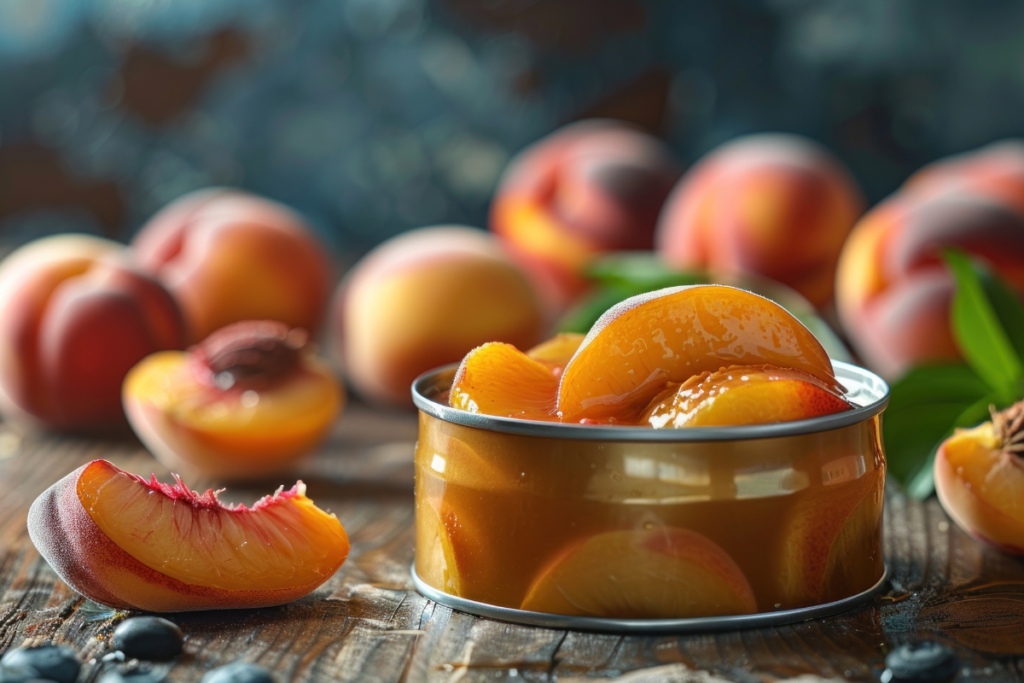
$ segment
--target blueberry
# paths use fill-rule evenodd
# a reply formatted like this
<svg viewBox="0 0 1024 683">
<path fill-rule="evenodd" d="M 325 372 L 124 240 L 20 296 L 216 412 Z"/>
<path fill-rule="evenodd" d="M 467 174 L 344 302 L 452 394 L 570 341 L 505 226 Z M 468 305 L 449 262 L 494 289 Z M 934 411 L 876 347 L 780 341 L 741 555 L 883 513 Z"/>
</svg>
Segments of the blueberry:
<svg viewBox="0 0 1024 683">
<path fill-rule="evenodd" d="M 165 619 L 147 616 L 130 618 L 123 622 L 115 629 L 112 640 L 113 647 L 122 652 L 128 657 L 142 660 L 165 661 L 181 654 L 183 650 L 183 633 L 177 625 Z"/>
<path fill-rule="evenodd" d="M 236 662 L 210 671 L 203 676 L 201 683 L 274 683 L 274 679 L 266 668 L 252 663 L 242 662 Z"/>
<path fill-rule="evenodd" d="M 26 668 L 35 669 L 35 678 L 49 679 L 58 683 L 74 683 L 78 676 L 81 665 L 73 650 L 69 646 L 61 645 L 46 644 L 38 646 L 22 648 L 10 651 L 0 659 L 0 667 L 15 670 L 19 668 Z"/>
<path fill-rule="evenodd" d="M 881 677 L 882 683 L 944 683 L 953 679 L 961 667 L 956 655 L 950 648 L 935 642 L 925 641 L 916 644 L 899 646 L 888 654 L 885 661 L 887 668 Z"/>
</svg>

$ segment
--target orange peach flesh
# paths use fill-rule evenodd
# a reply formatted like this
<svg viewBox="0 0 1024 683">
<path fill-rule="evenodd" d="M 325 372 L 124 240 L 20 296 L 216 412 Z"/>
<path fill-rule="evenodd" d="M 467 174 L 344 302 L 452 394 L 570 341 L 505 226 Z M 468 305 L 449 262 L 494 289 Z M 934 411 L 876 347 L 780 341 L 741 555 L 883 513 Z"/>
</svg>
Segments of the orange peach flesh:
<svg viewBox="0 0 1024 683">
<path fill-rule="evenodd" d="M 574 333 L 560 333 L 528 350 L 526 354 L 532 359 L 546 364 L 554 368 L 564 369 L 584 340 L 585 335 Z"/>
<path fill-rule="evenodd" d="M 826 489 L 820 496 L 802 499 L 782 523 L 787 537 L 777 570 L 788 608 L 828 602 L 850 595 L 850 586 L 866 591 L 882 574 L 882 557 L 865 553 L 864 540 L 874 533 L 880 533 L 882 488 L 884 481 L 883 469 L 859 477 L 858 485 L 837 487 L 838 491 Z M 832 483 L 841 483 L 842 478 L 836 478 Z"/>
<path fill-rule="evenodd" d="M 848 410 L 850 405 L 814 377 L 797 370 L 768 366 L 754 367 L 735 366 L 713 373 L 705 373 L 690 378 L 681 385 L 667 389 L 662 400 L 656 398 L 640 422 L 656 428 L 674 428 L 755 424 L 763 424 L 806 419 Z"/>
<path fill-rule="evenodd" d="M 713 284 L 665 289 L 629 299 L 611 308 L 596 323 L 562 374 L 557 407 L 563 421 L 605 418 L 633 413 L 637 414 L 671 382 L 680 383 L 700 372 L 713 372 L 727 365 L 770 365 L 793 368 L 811 374 L 829 388 L 842 393 L 827 354 L 812 334 L 788 312 L 768 299 L 734 288 Z"/>
<path fill-rule="evenodd" d="M 259 477 L 286 469 L 294 460 L 307 454 L 320 443 L 330 430 L 345 400 L 340 385 L 327 365 L 311 357 L 303 357 L 296 371 L 273 386 L 257 391 L 238 388 L 224 390 L 199 382 L 190 368 L 189 354 L 183 352 L 163 352 L 147 358 L 129 372 L 123 390 L 125 410 L 134 429 L 146 445 L 166 466 L 234 479 Z"/>
<path fill-rule="evenodd" d="M 612 531 L 593 536 L 564 552 L 535 580 L 522 604 L 524 610 L 557 614 L 623 618 L 688 618 L 753 613 L 756 609 L 756 601 L 747 580 L 735 562 L 715 543 L 695 532 L 676 527 L 639 531 Z"/>
<path fill-rule="evenodd" d="M 493 342 L 474 349 L 466 356 L 455 375 L 449 398 L 450 405 L 471 412 L 506 417 L 537 420 L 553 420 L 558 386 L 557 378 L 548 365 L 533 359 L 509 344 Z"/>
<path fill-rule="evenodd" d="M 105 461 L 96 460 L 76 470 L 47 490 L 31 505 L 28 521 L 30 536 L 44 558 L 67 584 L 88 598 L 116 608 L 152 611 L 178 611 L 258 607 L 284 604 L 307 594 L 330 578 L 347 558 L 350 542 L 336 517 L 320 510 L 304 495 L 305 488 L 300 482 L 289 491 L 265 497 L 251 508 L 223 506 L 211 490 L 201 495 L 187 489 L 179 480 L 174 487 L 147 481 L 122 471 Z"/>
<path fill-rule="evenodd" d="M 1019 454 L 1012 453 L 1005 449 L 1002 437 L 990 421 L 972 429 L 960 431 L 943 443 L 936 456 L 934 474 L 937 495 L 943 507 L 956 524 L 966 532 L 996 546 L 1005 552 L 1024 555 L 1024 505 L 1021 501 L 1021 493 L 1024 489 L 1024 465 Z"/>
</svg>

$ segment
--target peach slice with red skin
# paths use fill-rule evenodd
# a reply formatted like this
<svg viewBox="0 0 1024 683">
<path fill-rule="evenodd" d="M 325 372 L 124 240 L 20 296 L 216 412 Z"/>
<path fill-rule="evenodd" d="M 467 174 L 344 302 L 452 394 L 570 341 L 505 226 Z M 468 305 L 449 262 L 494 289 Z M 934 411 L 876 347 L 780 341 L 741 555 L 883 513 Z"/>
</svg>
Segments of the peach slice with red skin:
<svg viewBox="0 0 1024 683">
<path fill-rule="evenodd" d="M 252 508 L 224 506 L 211 489 L 202 495 L 188 489 L 178 478 L 173 486 L 132 475 L 103 460 L 96 460 L 72 472 L 40 495 L 30 508 L 27 525 L 34 545 L 62 579 L 85 597 L 115 608 L 161 612 L 262 607 L 287 603 L 306 595 L 328 580 L 348 557 L 349 540 L 337 517 L 319 510 L 305 494 L 305 486 L 299 481 L 292 489 L 262 498 Z"/>
<path fill-rule="evenodd" d="M 1024 486 L 1024 401 L 1007 410 L 993 415 L 993 420 L 972 429 L 960 430 L 941 445 L 936 455 L 934 469 L 936 492 L 943 507 L 952 520 L 964 531 L 1010 554 L 1024 555 L 1024 505 L 1020 503 Z"/>
<path fill-rule="evenodd" d="M 524 610 L 557 614 L 618 618 L 687 618 L 747 614 L 756 611 L 756 600 L 746 577 L 730 556 L 715 543 L 696 532 L 679 528 L 658 528 L 649 530 L 623 530 L 599 533 L 564 551 L 535 580 L 522 604 Z"/>
<path fill-rule="evenodd" d="M 755 367 L 734 366 L 712 373 L 704 373 L 692 377 L 678 387 L 672 386 L 652 402 L 641 423 L 657 428 L 683 428 L 687 427 L 765 424 L 812 418 L 848 410 L 851 406 L 816 378 L 798 370 L 768 366 Z"/>
<path fill-rule="evenodd" d="M 556 419 L 554 415 L 558 384 L 558 380 L 551 366 L 533 359 L 509 344 L 493 342 L 474 349 L 463 360 L 454 378 L 449 398 L 449 405 L 471 412 L 506 417 L 548 421 Z"/>
<path fill-rule="evenodd" d="M 612 417 L 639 416 L 645 406 L 671 382 L 681 383 L 693 375 L 731 365 L 771 365 L 791 368 L 811 374 L 829 388 L 842 394 L 827 353 L 809 330 L 784 309 L 766 298 L 732 287 L 717 285 L 699 285 L 664 289 L 625 300 L 608 310 L 595 324 L 562 374 L 557 407 L 564 422 Z"/>
<path fill-rule="evenodd" d="M 248 321 L 225 327 L 188 352 L 163 352 L 147 357 L 129 372 L 123 387 L 124 407 L 133 428 L 145 444 L 167 467 L 217 477 L 235 479 L 255 478 L 283 471 L 314 449 L 327 435 L 344 404 L 344 391 L 328 365 L 316 359 L 305 346 L 305 332 L 274 321 Z"/>
</svg>

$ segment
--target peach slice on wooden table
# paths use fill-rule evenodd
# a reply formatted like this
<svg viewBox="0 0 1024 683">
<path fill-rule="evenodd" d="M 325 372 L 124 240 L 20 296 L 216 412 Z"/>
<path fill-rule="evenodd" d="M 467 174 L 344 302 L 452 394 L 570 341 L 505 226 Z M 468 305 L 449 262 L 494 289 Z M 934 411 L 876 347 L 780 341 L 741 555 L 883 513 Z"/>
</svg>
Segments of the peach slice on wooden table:
<svg viewBox="0 0 1024 683">
<path fill-rule="evenodd" d="M 189 490 L 177 477 L 174 486 L 132 475 L 103 460 L 96 460 L 70 473 L 39 496 L 29 510 L 28 529 L 34 545 L 62 579 L 85 597 L 115 608 L 161 612 L 262 607 L 283 604 L 305 596 L 329 579 L 347 558 L 350 544 L 338 518 L 317 508 L 306 495 L 302 482 L 258 501 L 253 507 L 223 505 L 212 490 L 202 494 Z"/>
<path fill-rule="evenodd" d="M 993 420 L 972 429 L 960 430 L 942 444 L 936 455 L 934 469 L 936 490 L 940 502 L 953 521 L 964 531 L 1009 553 L 1024 555 L 1024 507 L 1020 503 L 1024 486 L 1024 402 L 1019 402 L 1007 410 L 993 414 Z"/>
<path fill-rule="evenodd" d="M 593 327 L 562 374 L 557 408 L 564 422 L 614 417 L 635 419 L 669 382 L 681 383 L 697 373 L 718 371 L 722 366 L 741 365 L 789 367 L 811 375 L 839 394 L 845 391 L 836 380 L 828 355 L 812 333 L 782 307 L 763 297 L 736 288 L 720 285 L 697 285 L 665 289 L 627 299 L 608 310 Z"/>
<path fill-rule="evenodd" d="M 168 467 L 230 479 L 255 478 L 282 471 L 316 447 L 328 433 L 344 403 L 344 392 L 329 366 L 308 352 L 305 332 L 274 321 L 246 321 L 223 328 L 187 352 L 166 352 L 150 355 L 129 372 L 123 388 L 124 407 L 133 428 L 149 449 Z"/>
<path fill-rule="evenodd" d="M 557 614 L 617 618 L 687 618 L 747 614 L 756 611 L 756 600 L 746 577 L 729 555 L 712 541 L 694 531 L 678 528 L 656 528 L 649 530 L 623 530 L 599 533 L 566 550 L 542 571 L 535 580 L 522 604 L 524 610 Z"/>
<path fill-rule="evenodd" d="M 883 570 L 881 552 L 881 522 L 884 468 L 858 475 L 856 466 L 842 466 L 846 459 L 841 459 L 831 484 L 819 492 L 801 498 L 782 521 L 784 538 L 778 571 L 779 582 L 784 608 L 792 608 L 831 602 L 866 590 L 880 578 Z M 866 544 L 873 534 L 875 543 Z"/>
<path fill-rule="evenodd" d="M 851 405 L 815 377 L 799 370 L 769 366 L 732 366 L 713 373 L 707 372 L 691 377 L 679 386 L 672 385 L 654 400 L 644 415 L 641 423 L 657 428 L 764 424 L 806 419 L 848 410 Z"/>
<path fill-rule="evenodd" d="M 474 349 L 463 360 L 454 378 L 449 398 L 449 405 L 471 412 L 497 416 L 537 420 L 553 420 L 558 388 L 558 380 L 551 366 L 530 357 L 509 344 L 492 342 Z"/>
</svg>

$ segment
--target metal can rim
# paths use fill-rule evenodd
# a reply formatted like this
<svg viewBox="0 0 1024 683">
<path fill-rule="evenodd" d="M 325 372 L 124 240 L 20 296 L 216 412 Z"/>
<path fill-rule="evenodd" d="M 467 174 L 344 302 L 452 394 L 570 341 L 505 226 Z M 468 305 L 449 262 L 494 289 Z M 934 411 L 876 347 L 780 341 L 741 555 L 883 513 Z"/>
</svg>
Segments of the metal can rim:
<svg viewBox="0 0 1024 683">
<path fill-rule="evenodd" d="M 833 359 L 836 377 L 848 392 L 847 398 L 857 407 L 851 410 L 819 417 L 781 423 L 719 427 L 695 427 L 684 429 L 656 429 L 641 427 L 597 426 L 534 421 L 473 413 L 436 402 L 431 397 L 449 387 L 443 385 L 446 376 L 452 376 L 459 365 L 454 364 L 438 367 L 421 375 L 411 384 L 413 402 L 419 410 L 442 421 L 474 428 L 514 435 L 573 440 L 620 442 L 672 442 L 683 443 L 755 440 L 795 436 L 830 431 L 859 424 L 880 414 L 888 404 L 890 392 L 888 384 L 879 376 L 861 367 Z"/>
</svg>

